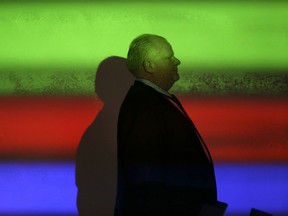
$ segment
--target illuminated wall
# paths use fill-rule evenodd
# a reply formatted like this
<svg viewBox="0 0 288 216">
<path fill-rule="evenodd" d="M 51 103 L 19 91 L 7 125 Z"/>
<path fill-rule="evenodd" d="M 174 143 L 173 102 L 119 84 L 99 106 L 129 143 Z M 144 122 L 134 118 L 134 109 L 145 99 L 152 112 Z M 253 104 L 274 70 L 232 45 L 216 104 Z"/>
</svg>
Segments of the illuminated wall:
<svg viewBox="0 0 288 216">
<path fill-rule="evenodd" d="M 176 55 L 182 62 L 179 69 L 181 78 L 171 90 L 180 97 L 188 113 L 195 122 L 210 148 L 215 161 L 219 195 L 219 199 L 229 204 L 227 214 L 248 214 L 251 207 L 269 211 L 277 215 L 288 214 L 288 174 L 288 113 L 288 83 L 288 3 L 281 1 L 185 1 L 174 2 L 161 0 L 156 3 L 152 1 L 111 1 L 107 2 L 79 1 L 4 1 L 0 3 L 0 182 L 0 215 L 9 213 L 18 214 L 76 214 L 75 198 L 76 192 L 74 181 L 74 159 L 77 146 L 83 132 L 96 115 L 103 105 L 94 95 L 94 83 L 95 73 L 100 62 L 111 55 L 126 57 L 127 47 L 132 39 L 142 33 L 152 33 L 163 35 L 173 46 Z"/>
</svg>

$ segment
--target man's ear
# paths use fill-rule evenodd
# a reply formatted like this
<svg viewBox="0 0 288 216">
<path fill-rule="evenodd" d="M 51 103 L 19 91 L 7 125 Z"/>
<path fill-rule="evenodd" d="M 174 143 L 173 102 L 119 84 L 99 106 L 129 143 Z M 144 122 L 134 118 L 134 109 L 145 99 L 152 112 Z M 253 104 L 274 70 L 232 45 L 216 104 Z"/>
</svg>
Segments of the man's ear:
<svg viewBox="0 0 288 216">
<path fill-rule="evenodd" d="M 146 72 L 150 74 L 154 73 L 153 72 L 154 66 L 153 68 L 153 63 L 151 61 L 147 60 L 146 59 L 143 63 L 143 67 Z"/>
</svg>

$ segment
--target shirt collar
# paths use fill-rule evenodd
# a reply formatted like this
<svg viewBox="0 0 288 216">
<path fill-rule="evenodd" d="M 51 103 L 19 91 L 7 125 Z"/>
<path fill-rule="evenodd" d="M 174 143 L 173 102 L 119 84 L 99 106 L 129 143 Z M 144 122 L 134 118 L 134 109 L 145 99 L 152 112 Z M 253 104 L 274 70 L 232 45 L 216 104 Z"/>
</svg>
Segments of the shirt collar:
<svg viewBox="0 0 288 216">
<path fill-rule="evenodd" d="M 146 85 L 154 89 L 160 93 L 165 95 L 169 97 L 171 97 L 171 94 L 167 91 L 159 87 L 159 86 L 148 80 L 144 79 L 137 78 L 136 80 L 141 82 Z"/>
</svg>

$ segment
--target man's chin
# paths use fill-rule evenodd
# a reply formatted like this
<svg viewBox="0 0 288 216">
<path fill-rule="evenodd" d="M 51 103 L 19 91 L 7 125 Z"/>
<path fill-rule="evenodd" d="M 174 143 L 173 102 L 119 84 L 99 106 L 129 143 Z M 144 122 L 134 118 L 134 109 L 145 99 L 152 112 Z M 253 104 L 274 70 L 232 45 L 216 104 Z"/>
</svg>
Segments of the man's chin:
<svg viewBox="0 0 288 216">
<path fill-rule="evenodd" d="M 175 82 L 179 80 L 180 78 L 179 74 L 175 75 L 175 79 L 174 77 Z"/>
</svg>

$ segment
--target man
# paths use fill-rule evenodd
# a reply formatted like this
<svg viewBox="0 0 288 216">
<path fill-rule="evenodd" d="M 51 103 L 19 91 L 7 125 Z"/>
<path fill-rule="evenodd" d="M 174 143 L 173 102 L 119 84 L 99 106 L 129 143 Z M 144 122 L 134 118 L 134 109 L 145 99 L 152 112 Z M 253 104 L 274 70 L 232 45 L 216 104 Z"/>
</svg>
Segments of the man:
<svg viewBox="0 0 288 216">
<path fill-rule="evenodd" d="M 190 216 L 198 214 L 203 204 L 208 203 L 213 203 L 217 201 L 216 187 L 213 164 L 208 150 L 194 125 L 177 99 L 172 95 L 168 91 L 179 78 L 178 69 L 180 62 L 174 55 L 173 49 L 166 39 L 158 35 L 144 34 L 133 40 L 130 46 L 128 54 L 128 68 L 137 79 L 128 92 L 121 106 L 118 121 L 118 183 L 115 216 Z"/>
</svg>

